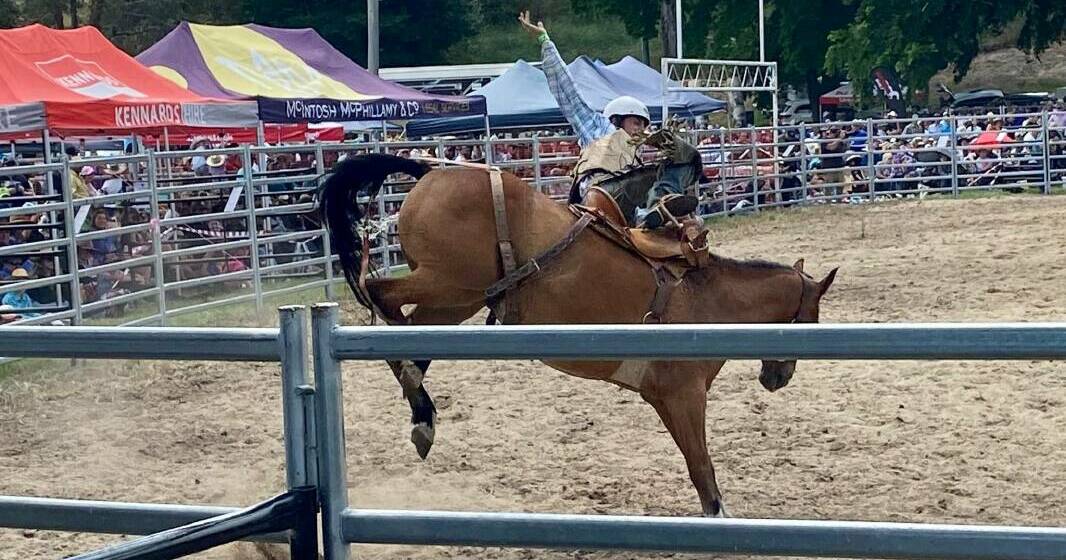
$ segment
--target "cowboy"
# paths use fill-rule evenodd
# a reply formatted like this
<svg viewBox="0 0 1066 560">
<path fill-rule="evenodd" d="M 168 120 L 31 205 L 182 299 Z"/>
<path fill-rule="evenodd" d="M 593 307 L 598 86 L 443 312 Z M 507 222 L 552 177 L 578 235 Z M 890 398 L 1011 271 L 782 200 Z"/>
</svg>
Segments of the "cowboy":
<svg viewBox="0 0 1066 560">
<path fill-rule="evenodd" d="M 542 22 L 532 23 L 528 10 L 518 16 L 522 26 L 537 38 L 542 47 L 543 67 L 549 86 L 563 114 L 577 134 L 582 153 L 573 171 L 575 180 L 571 195 L 571 203 L 580 202 L 590 186 L 600 187 L 613 197 L 631 225 L 637 222 L 649 229 L 660 228 L 673 218 L 691 214 L 699 204 L 696 197 L 684 194 L 686 188 L 698 180 L 700 167 L 693 164 L 693 157 L 698 158 L 698 153 L 686 144 L 674 141 L 664 130 L 647 137 L 646 130 L 650 124 L 650 115 L 646 105 L 631 96 L 621 96 L 608 103 L 601 114 L 591 109 L 579 95 L 569 72 Z M 641 165 L 637 151 L 642 143 L 659 146 L 673 152 L 651 184 L 629 173 Z"/>
</svg>

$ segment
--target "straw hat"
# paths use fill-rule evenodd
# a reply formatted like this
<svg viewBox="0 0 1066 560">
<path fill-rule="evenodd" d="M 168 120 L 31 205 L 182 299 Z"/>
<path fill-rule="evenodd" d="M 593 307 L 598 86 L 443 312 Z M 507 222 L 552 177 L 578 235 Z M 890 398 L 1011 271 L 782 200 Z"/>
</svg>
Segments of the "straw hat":
<svg viewBox="0 0 1066 560">
<path fill-rule="evenodd" d="M 119 175 L 123 174 L 127 172 L 128 168 L 127 164 L 123 163 L 118 164 L 107 164 L 104 168 L 103 173 L 111 175 Z"/>
<path fill-rule="evenodd" d="M 36 214 L 31 213 L 27 214 L 23 214 L 15 215 L 10 217 L 10 223 L 36 223 L 39 216 Z M 31 208 L 37 206 L 37 204 L 33 202 L 27 202 L 22 205 L 22 208 Z"/>
<path fill-rule="evenodd" d="M 20 267 L 13 270 L 10 276 L 13 279 L 29 279 L 29 273 L 25 269 Z"/>
<path fill-rule="evenodd" d="M 226 159 L 224 155 L 220 154 L 217 154 L 206 157 L 206 165 L 209 167 L 215 167 L 213 168 L 222 167 L 225 163 Z"/>
</svg>

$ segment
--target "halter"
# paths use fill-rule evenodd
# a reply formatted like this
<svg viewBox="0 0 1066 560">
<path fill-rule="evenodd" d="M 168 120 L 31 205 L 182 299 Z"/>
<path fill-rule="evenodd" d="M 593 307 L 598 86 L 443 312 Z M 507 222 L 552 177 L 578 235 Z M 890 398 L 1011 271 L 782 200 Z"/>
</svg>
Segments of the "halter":
<svg viewBox="0 0 1066 560">
<path fill-rule="evenodd" d="M 796 272 L 801 281 L 801 291 L 799 301 L 795 312 L 789 322 L 790 324 L 794 324 L 798 322 L 799 318 L 806 295 L 807 288 L 805 279 L 812 278 L 808 275 L 798 270 Z"/>
</svg>

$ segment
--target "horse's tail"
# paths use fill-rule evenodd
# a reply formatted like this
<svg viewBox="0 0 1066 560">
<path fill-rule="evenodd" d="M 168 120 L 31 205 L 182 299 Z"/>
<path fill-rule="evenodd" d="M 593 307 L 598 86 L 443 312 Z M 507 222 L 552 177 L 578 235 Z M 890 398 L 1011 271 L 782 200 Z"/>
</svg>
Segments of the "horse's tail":
<svg viewBox="0 0 1066 560">
<path fill-rule="evenodd" d="M 330 175 L 320 186 L 316 196 L 321 217 L 330 237 L 333 252 L 338 255 L 347 281 L 358 301 L 370 310 L 374 308 L 369 296 L 361 290 L 359 284 L 364 248 L 355 225 L 368 216 L 358 199 L 366 195 L 372 201 L 389 175 L 396 173 L 405 173 L 418 180 L 431 169 L 422 162 L 392 155 L 375 153 L 350 157 L 335 165 Z"/>
</svg>

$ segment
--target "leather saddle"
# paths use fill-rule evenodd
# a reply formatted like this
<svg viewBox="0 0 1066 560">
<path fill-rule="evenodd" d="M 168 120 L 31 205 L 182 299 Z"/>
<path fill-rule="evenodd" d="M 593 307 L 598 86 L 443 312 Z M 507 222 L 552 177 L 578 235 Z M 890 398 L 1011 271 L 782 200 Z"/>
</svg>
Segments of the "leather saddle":
<svg viewBox="0 0 1066 560">
<path fill-rule="evenodd" d="M 662 262 L 675 278 L 680 278 L 687 269 L 704 268 L 710 261 L 708 230 L 704 228 L 700 220 L 695 218 L 676 219 L 665 227 L 653 230 L 629 227 L 618 204 L 605 190 L 595 186 L 589 188 L 582 204 L 570 206 L 577 215 L 584 213 L 593 213 L 598 219 L 592 225 L 607 237 L 643 257 L 654 265 Z"/>
</svg>

